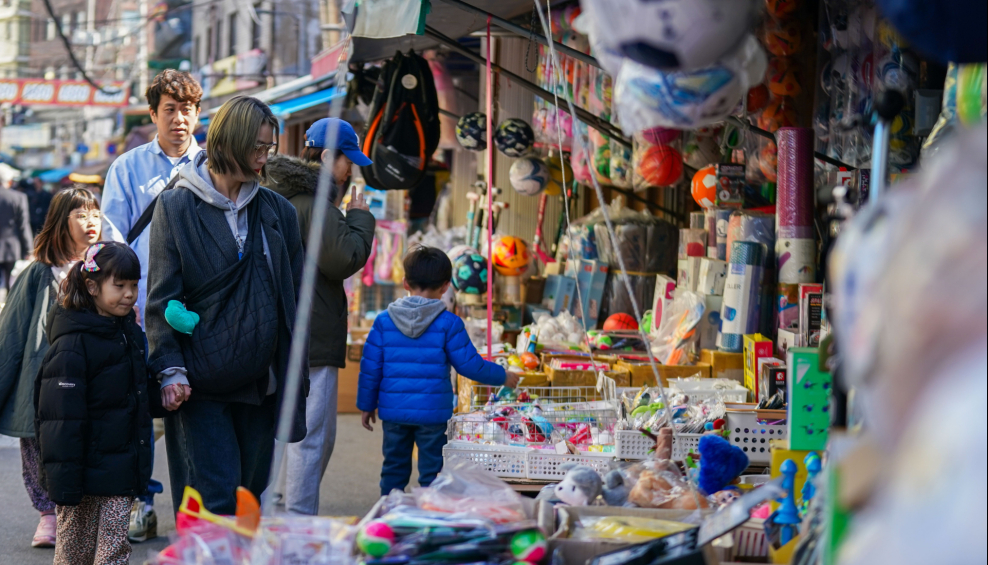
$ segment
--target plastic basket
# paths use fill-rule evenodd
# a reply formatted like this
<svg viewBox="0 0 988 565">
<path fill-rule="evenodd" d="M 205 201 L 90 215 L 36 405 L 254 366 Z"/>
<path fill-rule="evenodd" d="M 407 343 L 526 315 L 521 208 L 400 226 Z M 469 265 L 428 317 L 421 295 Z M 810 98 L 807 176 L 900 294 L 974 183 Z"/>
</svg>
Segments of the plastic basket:
<svg viewBox="0 0 988 565">
<path fill-rule="evenodd" d="M 529 450 L 523 447 L 488 445 L 481 445 L 462 442 L 450 442 L 443 449 L 444 465 L 448 465 L 455 461 L 462 460 L 468 460 L 498 477 L 523 479 L 527 477 L 527 457 Z"/>
<path fill-rule="evenodd" d="M 764 424 L 759 422 L 755 412 L 727 412 L 727 422 L 730 432 L 729 438 L 732 444 L 741 448 L 748 455 L 750 463 L 767 465 L 771 463 L 770 440 L 786 438 L 786 424 Z"/>
<path fill-rule="evenodd" d="M 653 455 L 655 446 L 655 441 L 647 436 L 636 430 L 619 430 L 615 432 L 615 455 L 617 459 L 628 460 L 642 460 L 648 458 Z"/>
<path fill-rule="evenodd" d="M 670 388 L 666 390 L 669 395 L 669 389 L 678 389 L 688 396 L 691 403 L 694 403 L 721 398 L 725 402 L 730 402 L 741 403 L 746 402 L 749 390 L 739 385 L 733 388 L 715 388 L 711 387 L 711 383 L 703 380 L 689 380 L 678 378 L 669 379 Z"/>
<path fill-rule="evenodd" d="M 703 434 L 680 433 L 674 436 L 672 455 L 673 461 L 683 461 L 690 452 L 694 452 L 698 450 L 699 441 Z"/>
<path fill-rule="evenodd" d="M 558 468 L 564 464 L 572 462 L 592 468 L 603 477 L 611 468 L 611 463 L 614 459 L 613 454 L 582 454 L 578 455 L 566 454 L 557 454 L 547 450 L 533 450 L 528 453 L 528 480 L 546 480 L 561 481 L 567 473 Z"/>
<path fill-rule="evenodd" d="M 518 394 L 525 390 L 530 395 L 537 398 L 541 403 L 570 404 L 610 399 L 606 397 L 606 389 L 598 391 L 595 386 L 522 386 L 517 389 Z M 491 393 L 497 393 L 502 387 L 474 384 L 472 389 L 470 409 L 477 410 L 485 407 Z"/>
</svg>

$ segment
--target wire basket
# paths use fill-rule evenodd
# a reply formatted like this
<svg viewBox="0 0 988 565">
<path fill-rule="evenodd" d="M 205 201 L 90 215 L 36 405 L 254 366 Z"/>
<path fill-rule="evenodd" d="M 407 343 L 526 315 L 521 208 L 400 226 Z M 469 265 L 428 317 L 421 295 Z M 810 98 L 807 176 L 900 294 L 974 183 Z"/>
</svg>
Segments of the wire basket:
<svg viewBox="0 0 988 565">
<path fill-rule="evenodd" d="M 613 454 L 592 454 L 588 453 L 579 455 L 565 454 L 558 454 L 548 450 L 531 450 L 528 455 L 528 480 L 545 480 L 560 481 L 566 476 L 566 471 L 559 469 L 563 464 L 572 462 L 581 465 L 591 467 L 602 477 L 610 470 L 614 459 Z"/>
<path fill-rule="evenodd" d="M 444 465 L 448 466 L 458 460 L 468 460 L 489 472 L 499 477 L 523 479 L 527 478 L 527 461 L 528 449 L 524 447 L 489 445 L 478 445 L 469 443 L 453 442 L 446 445 L 443 449 Z"/>
<path fill-rule="evenodd" d="M 617 459 L 628 460 L 642 460 L 651 457 L 654 453 L 655 441 L 637 430 L 619 430 L 615 432 L 615 455 Z"/>
<path fill-rule="evenodd" d="M 515 411 L 512 415 L 489 418 L 485 414 L 477 412 L 455 416 L 448 422 L 447 437 L 450 442 L 459 441 L 486 444 L 525 446 L 531 444 L 541 445 L 566 439 L 577 445 L 612 445 L 618 417 L 617 411 L 613 409 L 592 409 L 588 410 L 568 410 L 544 411 L 537 415 L 530 411 Z"/>
<path fill-rule="evenodd" d="M 523 391 L 528 393 L 529 397 L 540 402 L 544 407 L 550 404 L 572 404 L 605 400 L 613 400 L 606 397 L 607 388 L 599 392 L 595 386 L 562 386 L 558 387 L 544 386 L 534 386 L 530 387 L 522 386 L 515 391 L 520 395 Z M 495 394 L 503 387 L 473 384 L 470 409 L 477 410 L 485 407 L 491 394 Z M 515 402 L 505 402 L 497 404 L 511 406 L 528 404 Z"/>
</svg>

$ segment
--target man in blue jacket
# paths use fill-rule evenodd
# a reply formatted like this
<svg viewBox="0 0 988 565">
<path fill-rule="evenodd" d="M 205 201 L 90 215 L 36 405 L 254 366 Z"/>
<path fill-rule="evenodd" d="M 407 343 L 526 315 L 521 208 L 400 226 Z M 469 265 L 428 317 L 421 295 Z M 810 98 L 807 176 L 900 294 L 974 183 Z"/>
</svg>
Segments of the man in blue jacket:
<svg viewBox="0 0 988 565">
<path fill-rule="evenodd" d="M 443 467 L 442 449 L 446 442 L 447 423 L 453 414 L 454 396 L 450 375 L 450 365 L 461 375 L 486 385 L 516 387 L 520 378 L 496 364 L 482 359 L 470 341 L 462 320 L 448 311 L 440 299 L 451 283 L 452 266 L 446 254 L 436 248 L 420 247 L 411 251 L 404 259 L 404 287 L 411 295 L 391 303 L 386 312 L 378 316 L 364 346 L 358 387 L 357 406 L 362 412 L 363 426 L 370 431 L 378 413 L 381 419 L 384 433 L 383 449 L 384 459 L 380 484 L 382 496 L 395 489 L 404 490 L 410 480 L 413 445 L 418 445 L 420 486 L 429 486 Z"/>
</svg>

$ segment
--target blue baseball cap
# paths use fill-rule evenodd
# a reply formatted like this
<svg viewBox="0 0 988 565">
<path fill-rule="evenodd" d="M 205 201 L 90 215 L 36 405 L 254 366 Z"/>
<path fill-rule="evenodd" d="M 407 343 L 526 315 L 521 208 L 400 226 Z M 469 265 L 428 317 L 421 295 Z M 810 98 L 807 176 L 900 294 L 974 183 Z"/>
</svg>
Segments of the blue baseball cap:
<svg viewBox="0 0 988 565">
<path fill-rule="evenodd" d="M 326 141 L 330 128 L 336 128 L 336 135 L 335 142 L 337 147 L 355 164 L 362 167 L 372 164 L 371 160 L 361 151 L 358 138 L 352 126 L 347 122 L 338 118 L 323 118 L 312 124 L 306 132 L 306 147 L 326 148 Z"/>
</svg>

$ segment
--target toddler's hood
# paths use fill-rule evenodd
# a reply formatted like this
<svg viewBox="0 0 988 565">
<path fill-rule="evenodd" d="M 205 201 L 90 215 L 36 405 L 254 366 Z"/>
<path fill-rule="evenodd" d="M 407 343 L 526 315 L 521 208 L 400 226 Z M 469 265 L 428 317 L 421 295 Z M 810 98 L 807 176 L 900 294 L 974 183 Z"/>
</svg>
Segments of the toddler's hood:
<svg viewBox="0 0 988 565">
<path fill-rule="evenodd" d="M 399 330 L 405 335 L 414 339 L 424 334 L 434 320 L 446 310 L 446 305 L 440 300 L 414 296 L 409 296 L 396 301 L 388 307 L 389 316 Z"/>
</svg>

